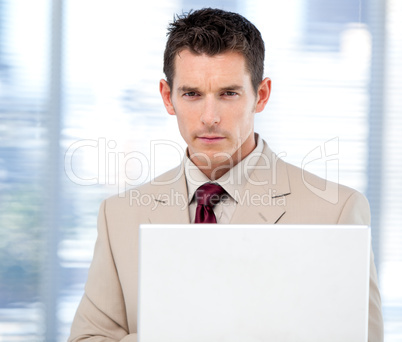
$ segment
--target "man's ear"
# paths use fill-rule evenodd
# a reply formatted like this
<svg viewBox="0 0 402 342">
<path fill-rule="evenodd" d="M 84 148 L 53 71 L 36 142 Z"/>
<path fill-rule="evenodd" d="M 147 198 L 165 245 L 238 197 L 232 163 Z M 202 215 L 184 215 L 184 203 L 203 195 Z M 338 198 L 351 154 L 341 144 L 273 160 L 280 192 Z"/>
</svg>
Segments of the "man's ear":
<svg viewBox="0 0 402 342">
<path fill-rule="evenodd" d="M 268 78 L 266 78 L 260 83 L 257 94 L 257 98 L 256 111 L 257 113 L 263 111 L 269 99 L 271 91 L 271 80 Z"/>
<path fill-rule="evenodd" d="M 175 111 L 172 103 L 171 96 L 171 90 L 169 85 L 166 80 L 162 79 L 160 81 L 159 88 L 162 98 L 164 105 L 167 111 L 170 115 L 175 115 Z"/>
</svg>

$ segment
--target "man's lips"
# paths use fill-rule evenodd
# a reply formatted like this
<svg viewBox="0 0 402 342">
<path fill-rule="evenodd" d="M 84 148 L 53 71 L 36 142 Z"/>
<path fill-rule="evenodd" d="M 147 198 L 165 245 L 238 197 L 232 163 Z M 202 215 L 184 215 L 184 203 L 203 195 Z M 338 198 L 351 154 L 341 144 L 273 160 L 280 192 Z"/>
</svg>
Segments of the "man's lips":
<svg viewBox="0 0 402 342">
<path fill-rule="evenodd" d="M 218 142 L 226 138 L 222 137 L 223 136 L 198 136 L 197 138 L 204 142 L 205 143 L 211 143 Z"/>
</svg>

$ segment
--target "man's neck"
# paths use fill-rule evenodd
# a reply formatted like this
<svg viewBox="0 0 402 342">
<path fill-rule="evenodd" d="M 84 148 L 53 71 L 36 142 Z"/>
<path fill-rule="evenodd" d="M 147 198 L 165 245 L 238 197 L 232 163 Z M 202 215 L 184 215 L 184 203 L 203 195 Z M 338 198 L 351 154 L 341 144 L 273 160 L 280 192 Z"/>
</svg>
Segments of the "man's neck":
<svg viewBox="0 0 402 342">
<path fill-rule="evenodd" d="M 200 168 L 201 172 L 205 174 L 210 180 L 214 181 L 220 178 L 225 174 L 233 167 L 236 165 L 227 165 L 223 164 L 211 168 L 209 169 Z"/>
<path fill-rule="evenodd" d="M 231 158 L 224 161 L 220 163 L 209 163 L 209 165 L 201 161 L 197 158 L 193 158 L 190 155 L 189 157 L 194 164 L 198 167 L 201 172 L 205 175 L 212 181 L 218 180 L 235 166 L 247 157 L 257 146 L 257 141 L 247 154 L 241 154 L 241 151 L 239 150 L 234 154 L 233 154 Z"/>
</svg>

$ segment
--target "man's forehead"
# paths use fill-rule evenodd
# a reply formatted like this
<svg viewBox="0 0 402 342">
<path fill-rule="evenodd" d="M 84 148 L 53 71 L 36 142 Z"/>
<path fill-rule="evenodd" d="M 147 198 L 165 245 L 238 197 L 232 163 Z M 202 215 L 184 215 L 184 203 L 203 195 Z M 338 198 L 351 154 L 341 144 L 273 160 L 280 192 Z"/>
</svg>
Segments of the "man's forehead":
<svg viewBox="0 0 402 342">
<path fill-rule="evenodd" d="M 186 49 L 179 52 L 175 57 L 174 82 L 179 80 L 180 85 L 176 84 L 174 85 L 179 87 L 188 86 L 195 86 L 189 83 L 208 79 L 209 80 L 217 79 L 226 84 L 222 87 L 227 88 L 231 85 L 241 86 L 248 77 L 251 82 L 251 76 L 246 67 L 245 58 L 241 53 L 229 51 L 211 56 L 204 54 L 197 54 L 187 49 Z"/>
</svg>

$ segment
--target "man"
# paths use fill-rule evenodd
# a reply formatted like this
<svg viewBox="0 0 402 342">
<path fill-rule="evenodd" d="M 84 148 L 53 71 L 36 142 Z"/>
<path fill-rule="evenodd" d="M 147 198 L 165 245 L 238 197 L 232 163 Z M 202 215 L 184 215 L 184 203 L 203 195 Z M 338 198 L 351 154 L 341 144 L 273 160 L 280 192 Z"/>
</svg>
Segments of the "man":
<svg viewBox="0 0 402 342">
<path fill-rule="evenodd" d="M 148 183 L 119 196 L 112 197 L 102 203 L 98 223 L 98 237 L 85 291 L 72 326 L 70 341 L 136 341 L 137 324 L 138 228 L 140 223 L 215 223 L 314 224 L 369 224 L 370 217 L 368 203 L 364 196 L 354 190 L 339 185 L 335 187 L 337 201 L 329 200 L 313 189 L 322 189 L 334 185 L 284 162 L 277 157 L 254 131 L 254 114 L 263 110 L 270 96 L 271 82 L 268 78 L 263 79 L 264 45 L 259 31 L 247 20 L 238 14 L 212 9 L 203 9 L 179 17 L 171 24 L 164 57 L 165 80 L 160 80 L 160 93 L 168 113 L 177 117 L 180 132 L 188 146 L 187 156 L 181 165 Z M 371 262 L 369 316 L 369 342 L 383 341 L 383 326 L 376 272 L 372 255 Z M 215 202 L 201 204 L 201 200 L 208 196 L 215 197 Z M 251 195 L 255 199 L 268 197 L 271 201 L 243 200 Z M 140 201 L 145 197 L 152 201 Z"/>
</svg>

